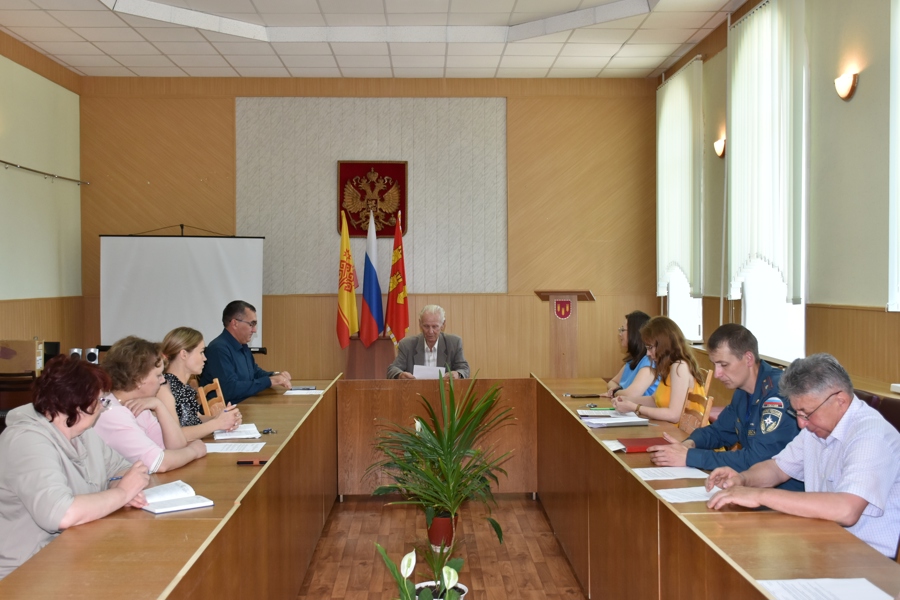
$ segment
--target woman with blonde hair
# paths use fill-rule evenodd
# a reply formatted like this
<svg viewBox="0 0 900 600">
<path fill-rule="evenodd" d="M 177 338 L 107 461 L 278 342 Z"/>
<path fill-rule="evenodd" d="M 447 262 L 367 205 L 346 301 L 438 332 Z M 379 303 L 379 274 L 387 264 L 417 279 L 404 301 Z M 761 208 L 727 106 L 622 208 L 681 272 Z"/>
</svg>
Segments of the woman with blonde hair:
<svg viewBox="0 0 900 600">
<path fill-rule="evenodd" d="M 649 320 L 640 330 L 646 349 L 647 355 L 656 365 L 656 372 L 659 378 L 659 384 L 653 396 L 620 396 L 613 399 L 614 406 L 620 412 L 634 412 L 642 417 L 676 423 L 680 418 L 689 392 L 705 396 L 699 366 L 688 343 L 678 325 L 668 317 L 658 316 Z"/>
<path fill-rule="evenodd" d="M 190 441 L 208 436 L 217 430 L 231 431 L 237 428 L 242 422 L 241 412 L 229 403 L 223 410 L 214 415 L 202 414 L 196 391 L 189 383 L 191 377 L 200 374 L 206 361 L 204 340 L 201 332 L 188 327 L 179 327 L 167 333 L 161 345 L 161 351 L 166 361 L 165 377 L 166 383 L 160 387 L 157 395 L 173 416 L 177 418 L 181 425 L 186 439 Z"/>
</svg>

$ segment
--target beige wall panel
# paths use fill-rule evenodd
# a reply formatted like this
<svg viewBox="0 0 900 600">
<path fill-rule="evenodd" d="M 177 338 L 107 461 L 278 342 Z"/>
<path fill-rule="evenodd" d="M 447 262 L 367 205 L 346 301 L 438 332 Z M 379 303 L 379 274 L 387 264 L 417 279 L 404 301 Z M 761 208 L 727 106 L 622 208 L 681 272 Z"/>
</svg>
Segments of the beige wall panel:
<svg viewBox="0 0 900 600">
<path fill-rule="evenodd" d="M 655 288 L 655 95 L 648 86 L 646 96 L 625 98 L 510 98 L 508 102 L 509 220 L 508 229 L 509 293 L 530 294 L 536 289 L 590 289 L 596 294 L 652 294 Z"/>
<path fill-rule="evenodd" d="M 72 92 L 80 93 L 82 77 L 32 48 L 13 38 L 4 32 L 0 32 L 0 56 L 4 56 Z"/>
<path fill-rule="evenodd" d="M 822 352 L 832 353 L 853 376 L 866 378 L 887 384 L 900 382 L 900 355 L 897 351 L 897 341 L 900 337 L 900 313 L 889 313 L 880 308 L 869 307 L 808 304 L 806 312 L 806 355 Z"/>
<path fill-rule="evenodd" d="M 235 234 L 235 136 L 234 101 L 227 99 L 131 99 L 123 100 L 81 97 L 81 127 L 82 177 L 92 183 L 82 190 L 82 237 L 83 293 L 87 296 L 99 295 L 99 234 L 135 234 L 181 223 L 228 235 Z M 174 227 L 160 233 L 174 235 L 180 231 Z M 189 228 L 185 233 L 196 235 L 203 233 Z M 177 291 L 177 282 L 172 281 L 173 291 Z"/>
<path fill-rule="evenodd" d="M 75 297 L 39 298 L 32 299 L 0 301 L 0 339 L 27 340 L 37 337 L 41 340 L 59 341 L 63 352 L 72 347 L 84 347 L 82 324 L 83 302 L 81 296 Z"/>
<path fill-rule="evenodd" d="M 705 295 L 718 296 L 722 293 L 722 269 L 724 257 L 722 245 L 723 237 L 723 212 L 725 199 L 724 184 L 726 159 L 717 156 L 712 145 L 715 141 L 726 135 L 726 86 L 727 54 L 722 52 L 712 58 L 704 61 L 703 68 L 703 115 L 704 119 L 703 150 L 703 276 L 702 290 Z M 708 334 L 704 328 L 704 336 Z"/>
</svg>

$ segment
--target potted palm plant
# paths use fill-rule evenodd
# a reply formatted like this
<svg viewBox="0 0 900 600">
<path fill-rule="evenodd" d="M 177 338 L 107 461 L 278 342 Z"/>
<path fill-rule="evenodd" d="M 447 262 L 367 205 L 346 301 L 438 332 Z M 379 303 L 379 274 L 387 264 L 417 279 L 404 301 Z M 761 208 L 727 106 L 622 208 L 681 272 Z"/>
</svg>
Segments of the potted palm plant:
<svg viewBox="0 0 900 600">
<path fill-rule="evenodd" d="M 453 382 L 439 382 L 440 402 L 438 411 L 422 396 L 420 402 L 425 416 L 416 416 L 413 428 L 391 423 L 381 431 L 376 439 L 376 448 L 384 455 L 383 459 L 370 466 L 367 472 L 383 470 L 392 482 L 374 489 L 373 495 L 400 494 L 405 499 L 391 503 L 420 505 L 424 509 L 432 545 L 445 544 L 452 547 L 458 513 L 464 502 L 471 500 L 480 502 L 488 509 L 487 519 L 502 544 L 502 528 L 491 515 L 491 505 L 496 505 L 490 485 L 499 482 L 497 474 L 506 474 L 501 465 L 511 456 L 509 451 L 498 455 L 493 447 L 483 447 L 487 435 L 512 422 L 512 408 L 500 405 L 500 388 L 496 384 L 480 397 L 475 394 L 473 378 L 461 401 L 457 401 Z M 434 535 L 434 524 L 441 518 L 447 519 L 449 534 Z"/>
</svg>

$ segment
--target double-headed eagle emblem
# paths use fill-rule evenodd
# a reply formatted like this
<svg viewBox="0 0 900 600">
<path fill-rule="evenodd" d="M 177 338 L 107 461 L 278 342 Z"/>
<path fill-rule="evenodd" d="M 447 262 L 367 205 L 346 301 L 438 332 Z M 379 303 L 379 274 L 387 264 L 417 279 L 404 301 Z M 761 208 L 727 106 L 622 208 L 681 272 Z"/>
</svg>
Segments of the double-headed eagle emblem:
<svg viewBox="0 0 900 600">
<path fill-rule="evenodd" d="M 401 195 L 399 183 L 389 176 L 380 177 L 373 167 L 364 177 L 357 176 L 347 180 L 344 189 L 342 206 L 347 212 L 347 216 L 353 226 L 363 230 L 368 230 L 370 210 L 374 213 L 376 232 L 387 226 L 392 227 L 396 225 L 396 212 L 399 208 Z"/>
</svg>

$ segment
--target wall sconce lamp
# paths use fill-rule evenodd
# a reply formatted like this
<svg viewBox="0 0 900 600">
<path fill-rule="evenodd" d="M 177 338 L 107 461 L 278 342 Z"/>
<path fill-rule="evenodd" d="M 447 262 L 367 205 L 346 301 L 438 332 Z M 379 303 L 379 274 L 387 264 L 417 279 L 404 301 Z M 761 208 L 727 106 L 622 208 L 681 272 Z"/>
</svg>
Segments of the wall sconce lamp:
<svg viewBox="0 0 900 600">
<path fill-rule="evenodd" d="M 850 100 L 854 94 L 858 84 L 858 73 L 848 73 L 843 74 L 834 80 L 836 91 L 840 98 L 846 101 Z"/>
<path fill-rule="evenodd" d="M 725 151 L 726 142 L 726 138 L 722 137 L 714 142 L 713 144 L 716 155 L 721 158 L 724 157 Z"/>
</svg>

